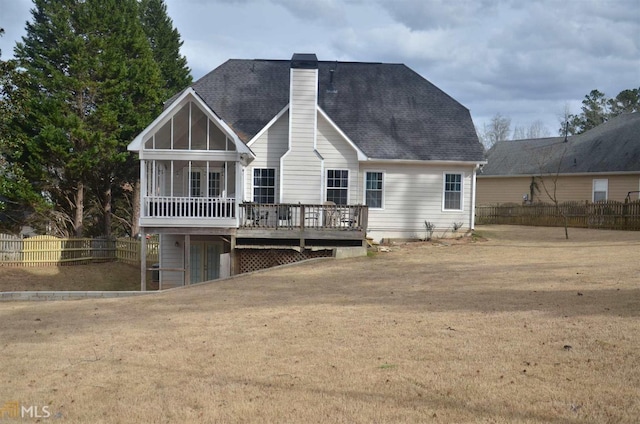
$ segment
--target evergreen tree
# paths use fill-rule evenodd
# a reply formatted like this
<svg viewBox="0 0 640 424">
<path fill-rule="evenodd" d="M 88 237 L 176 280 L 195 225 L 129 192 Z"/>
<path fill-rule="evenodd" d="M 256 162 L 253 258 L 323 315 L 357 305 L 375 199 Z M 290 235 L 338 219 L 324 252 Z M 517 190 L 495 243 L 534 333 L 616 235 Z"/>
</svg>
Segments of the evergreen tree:
<svg viewBox="0 0 640 424">
<path fill-rule="evenodd" d="M 640 112 L 640 87 L 635 89 L 627 89 L 620 92 L 615 98 L 608 101 L 611 115 L 614 116 L 623 113 Z"/>
<path fill-rule="evenodd" d="M 37 202 L 38 196 L 25 176 L 22 167 L 15 159 L 21 143 L 20 132 L 16 132 L 13 127 L 13 122 L 24 118 L 26 100 L 24 96 L 24 92 L 19 89 L 20 83 L 28 78 L 27 74 L 19 71 L 14 60 L 2 61 L 0 52 L 0 232 L 17 232 L 25 223 L 27 211 L 38 205 L 43 206 Z M 0 28 L 0 37 L 5 31 Z"/>
<path fill-rule="evenodd" d="M 559 130 L 559 135 L 572 134 L 580 134 L 605 122 L 609 119 L 622 113 L 640 112 L 640 89 L 628 89 L 622 90 L 614 99 L 607 99 L 606 95 L 595 88 L 590 93 L 586 95 L 582 102 L 582 112 L 576 115 L 570 114 L 565 117 L 566 121 Z"/>
<path fill-rule="evenodd" d="M 114 65 L 103 69 L 100 79 L 104 81 L 104 107 L 105 113 L 101 122 L 116 136 L 116 145 L 104 152 L 105 160 L 101 163 L 100 172 L 93 182 L 96 198 L 100 200 L 102 234 L 109 235 L 111 231 L 111 217 L 113 213 L 113 191 L 121 193 L 121 187 L 133 184 L 139 177 L 138 162 L 131 153 L 126 150 L 128 143 L 160 113 L 163 97 L 162 88 L 163 82 L 146 37 L 139 20 L 137 3 L 99 0 L 105 5 L 98 9 L 99 16 L 99 30 L 112 34 L 106 40 L 104 51 L 108 59 L 106 62 Z"/>
<path fill-rule="evenodd" d="M 180 48 L 183 43 L 177 30 L 173 27 L 173 23 L 167 13 L 166 5 L 163 0 L 140 0 L 140 18 L 146 35 L 149 41 L 156 62 L 160 68 L 167 98 L 188 86 L 192 83 L 192 79 L 186 58 L 180 54 Z"/>
<path fill-rule="evenodd" d="M 27 86 L 30 93 L 30 114 L 24 122 L 23 130 L 29 140 L 23 144 L 22 158 L 28 165 L 30 181 L 40 181 L 40 188 L 55 206 L 61 228 L 80 237 L 84 232 L 85 204 L 85 195 L 95 196 L 92 202 L 99 205 L 101 219 L 92 218 L 93 223 L 101 221 L 104 235 L 110 232 L 111 188 L 131 173 L 122 173 L 131 165 L 123 166 L 131 159 L 126 147 L 133 135 L 142 130 L 159 111 L 162 82 L 149 45 L 139 20 L 136 0 L 34 0 L 33 21 L 26 24 L 27 34 L 16 47 L 15 54 L 19 63 L 30 75 L 32 83 Z"/>
</svg>

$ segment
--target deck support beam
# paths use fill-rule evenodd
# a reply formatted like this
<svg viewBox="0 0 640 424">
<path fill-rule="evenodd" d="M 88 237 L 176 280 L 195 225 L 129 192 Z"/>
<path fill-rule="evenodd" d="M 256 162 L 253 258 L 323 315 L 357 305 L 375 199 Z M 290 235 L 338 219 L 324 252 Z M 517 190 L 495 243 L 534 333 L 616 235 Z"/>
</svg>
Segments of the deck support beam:
<svg viewBox="0 0 640 424">
<path fill-rule="evenodd" d="M 140 227 L 140 251 L 141 273 L 141 291 L 146 291 L 146 285 L 147 265 L 146 261 L 147 253 L 146 238 L 145 231 L 144 227 Z"/>
<path fill-rule="evenodd" d="M 185 268 L 184 277 L 184 285 L 191 285 L 191 275 L 190 277 L 191 271 L 190 261 L 191 241 L 191 235 L 186 233 L 184 244 L 184 270 Z"/>
</svg>

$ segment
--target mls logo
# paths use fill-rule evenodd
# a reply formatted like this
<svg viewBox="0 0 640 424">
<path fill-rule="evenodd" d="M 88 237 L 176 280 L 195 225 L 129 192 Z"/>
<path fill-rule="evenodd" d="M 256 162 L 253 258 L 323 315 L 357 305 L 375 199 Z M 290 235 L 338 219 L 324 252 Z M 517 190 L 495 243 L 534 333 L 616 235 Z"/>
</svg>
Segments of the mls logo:
<svg viewBox="0 0 640 424">
<path fill-rule="evenodd" d="M 17 401 L 7 401 L 0 409 L 0 419 L 7 418 L 49 418 L 51 415 L 48 404 L 44 406 L 30 405 L 28 406 L 22 405 Z"/>
</svg>

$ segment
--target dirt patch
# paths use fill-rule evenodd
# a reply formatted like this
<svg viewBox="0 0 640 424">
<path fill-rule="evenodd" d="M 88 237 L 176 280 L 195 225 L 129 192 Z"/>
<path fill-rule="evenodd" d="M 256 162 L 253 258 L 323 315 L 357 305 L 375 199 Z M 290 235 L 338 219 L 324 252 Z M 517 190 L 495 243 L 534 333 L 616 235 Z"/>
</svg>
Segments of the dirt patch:
<svg viewBox="0 0 640 424">
<path fill-rule="evenodd" d="M 634 423 L 640 415 L 640 403 L 637 394 L 640 383 L 640 290 L 638 286 L 640 233 L 572 230 L 567 242 L 561 229 L 486 226 L 477 230 L 489 241 L 454 244 L 421 243 L 401 245 L 369 257 L 308 263 L 275 269 L 192 288 L 136 298 L 33 303 L 21 302 L 0 303 L 0 346 L 3 360 L 0 399 L 48 406 L 51 413 L 69 423 L 170 422 L 352 422 Z"/>
<path fill-rule="evenodd" d="M 70 266 L 38 267 L 0 267 L 0 292 L 17 291 L 97 291 L 140 290 L 140 267 L 114 262 L 109 263 L 91 264 Z"/>
</svg>

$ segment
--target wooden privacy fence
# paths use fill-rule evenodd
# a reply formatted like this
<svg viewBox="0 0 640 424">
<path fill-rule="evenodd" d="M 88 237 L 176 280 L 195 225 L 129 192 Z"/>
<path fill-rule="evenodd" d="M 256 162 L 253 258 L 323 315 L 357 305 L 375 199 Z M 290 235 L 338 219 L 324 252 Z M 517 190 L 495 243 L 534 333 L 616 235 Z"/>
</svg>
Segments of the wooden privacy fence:
<svg viewBox="0 0 640 424">
<path fill-rule="evenodd" d="M 141 256 L 141 240 L 129 238 L 119 238 L 115 240 L 115 247 L 116 259 L 117 261 L 131 264 L 139 264 Z M 159 244 L 158 237 L 156 236 L 146 239 L 147 258 L 147 262 L 157 262 L 159 257 Z"/>
<path fill-rule="evenodd" d="M 140 240 L 127 238 L 110 239 L 94 238 L 59 238 L 52 236 L 38 236 L 30 238 L 24 238 L 0 233 L 0 266 L 26 267 L 39 266 L 73 265 L 92 262 L 118 261 L 133 264 L 140 263 Z M 158 261 L 158 239 L 153 238 L 145 240 L 147 244 L 147 261 Z"/>
<path fill-rule="evenodd" d="M 563 213 L 567 220 L 568 226 L 573 227 L 624 230 L 640 230 L 640 201 L 624 202 L 606 201 L 608 202 L 567 202 L 559 205 L 560 213 L 555 205 L 542 203 L 527 205 L 508 204 L 491 206 L 476 206 L 476 224 L 500 224 L 542 226 L 564 226 Z"/>
</svg>

